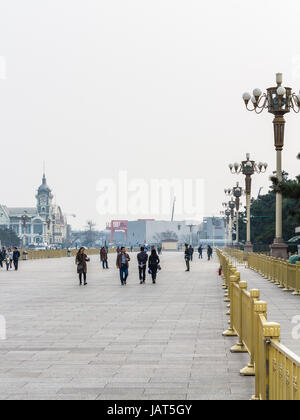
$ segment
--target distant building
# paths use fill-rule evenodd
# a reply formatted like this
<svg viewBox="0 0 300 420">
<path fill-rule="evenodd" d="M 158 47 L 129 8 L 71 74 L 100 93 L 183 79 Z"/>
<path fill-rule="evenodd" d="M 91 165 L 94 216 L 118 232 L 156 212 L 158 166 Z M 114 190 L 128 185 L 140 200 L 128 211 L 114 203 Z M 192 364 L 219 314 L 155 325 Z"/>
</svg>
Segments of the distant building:
<svg viewBox="0 0 300 420">
<path fill-rule="evenodd" d="M 162 250 L 165 251 L 177 251 L 178 249 L 178 240 L 174 239 L 165 239 L 167 240 L 162 240 Z"/>
<path fill-rule="evenodd" d="M 128 244 L 133 246 L 143 244 L 157 244 L 161 243 L 164 239 L 171 239 L 183 243 L 189 240 L 190 230 L 185 221 L 166 221 L 144 220 L 140 220 L 136 221 L 128 221 L 128 229 L 127 236 Z"/>
<path fill-rule="evenodd" d="M 224 245 L 225 242 L 226 232 L 224 221 L 222 218 L 214 217 L 204 217 L 203 222 L 200 227 L 198 234 L 198 242 L 205 244 L 209 244 Z"/>
<path fill-rule="evenodd" d="M 0 228 L 11 228 L 19 237 L 23 241 L 23 245 L 27 246 L 32 244 L 36 245 L 41 244 L 63 244 L 67 236 L 67 223 L 60 207 L 53 203 L 53 196 L 51 190 L 47 184 L 45 175 L 44 173 L 41 186 L 37 190 L 36 198 L 37 202 L 35 207 L 30 208 L 24 207 L 11 208 L 4 205 L 0 205 Z"/>
</svg>

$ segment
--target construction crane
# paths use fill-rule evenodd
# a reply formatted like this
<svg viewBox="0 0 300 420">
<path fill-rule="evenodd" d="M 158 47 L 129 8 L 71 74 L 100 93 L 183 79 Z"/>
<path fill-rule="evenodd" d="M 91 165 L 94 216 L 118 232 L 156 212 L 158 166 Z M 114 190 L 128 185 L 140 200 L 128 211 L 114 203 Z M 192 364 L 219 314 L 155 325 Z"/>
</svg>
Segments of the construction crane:
<svg viewBox="0 0 300 420">
<path fill-rule="evenodd" d="M 173 202 L 172 211 L 171 222 L 175 221 L 174 220 L 175 205 L 176 201 L 176 197 L 175 196 Z"/>
</svg>

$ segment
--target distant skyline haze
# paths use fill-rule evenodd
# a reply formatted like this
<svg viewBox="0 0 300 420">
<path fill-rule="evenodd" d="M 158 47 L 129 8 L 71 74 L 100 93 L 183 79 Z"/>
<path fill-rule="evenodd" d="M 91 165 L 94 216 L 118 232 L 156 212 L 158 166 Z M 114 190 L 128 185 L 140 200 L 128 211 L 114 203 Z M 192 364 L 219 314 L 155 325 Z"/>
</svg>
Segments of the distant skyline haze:
<svg viewBox="0 0 300 420">
<path fill-rule="evenodd" d="M 259 116 L 246 112 L 242 98 L 243 93 L 258 87 L 263 90 L 275 84 L 275 74 L 282 71 L 284 84 L 298 93 L 300 86 L 300 49 L 298 37 L 300 2 L 272 0 L 244 2 L 237 0 L 191 1 L 175 0 L 26 0 L 0 1 L 0 133 L 2 144 L 2 169 L 3 185 L 0 203 L 12 207 L 35 206 L 35 192 L 41 182 L 45 160 L 47 181 L 64 213 L 76 214 L 77 218 L 67 217 L 74 229 L 84 229 L 88 220 L 94 220 L 100 230 L 113 216 L 99 214 L 97 186 L 105 179 L 116 180 L 120 171 L 127 171 L 129 179 L 142 179 L 149 186 L 153 179 L 201 179 L 203 183 L 203 200 L 200 213 L 206 216 L 218 215 L 225 200 L 224 189 L 234 186 L 238 180 L 244 187 L 244 178 L 230 174 L 228 163 L 242 161 L 248 152 L 254 160 L 269 163 L 267 174 L 253 176 L 253 197 L 263 187 L 262 193 L 267 193 L 270 183 L 269 177 L 275 169 L 276 159 L 274 147 L 272 117 L 267 112 Z M 286 117 L 286 141 L 283 154 L 283 168 L 294 178 L 299 172 L 299 142 L 300 116 L 292 113 Z M 127 217 L 132 220 L 134 216 L 129 211 Z M 172 211 L 171 197 L 169 217 Z"/>
</svg>

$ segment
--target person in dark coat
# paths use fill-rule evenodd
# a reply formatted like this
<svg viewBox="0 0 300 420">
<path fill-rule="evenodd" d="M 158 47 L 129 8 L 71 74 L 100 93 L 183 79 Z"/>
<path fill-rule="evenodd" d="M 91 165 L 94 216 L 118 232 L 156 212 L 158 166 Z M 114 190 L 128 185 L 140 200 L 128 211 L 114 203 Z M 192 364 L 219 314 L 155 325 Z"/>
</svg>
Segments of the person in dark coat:
<svg viewBox="0 0 300 420">
<path fill-rule="evenodd" d="M 122 286 L 127 284 L 128 272 L 130 257 L 126 251 L 126 248 L 122 246 L 121 251 L 117 256 L 116 265 L 120 272 L 120 276 L 121 284 Z"/>
<path fill-rule="evenodd" d="M 157 272 L 159 267 L 160 261 L 160 260 L 155 249 L 153 249 L 149 258 L 149 268 L 151 272 L 153 285 L 154 284 L 156 283 Z"/>
<path fill-rule="evenodd" d="M 79 275 L 79 284 L 81 287 L 82 283 L 82 275 L 84 280 L 84 285 L 87 285 L 87 262 L 91 261 L 90 260 L 85 253 L 85 248 L 83 247 L 81 247 L 77 253 L 75 262 L 77 266 L 77 272 Z"/>
<path fill-rule="evenodd" d="M 146 275 L 146 271 L 148 258 L 148 254 L 145 252 L 145 248 L 143 247 L 140 248 L 141 252 L 137 254 L 138 266 L 139 270 L 139 274 L 140 284 L 141 284 L 145 283 Z"/>
<path fill-rule="evenodd" d="M 189 249 L 188 244 L 185 244 L 185 248 L 184 255 L 185 260 L 187 269 L 186 270 L 187 272 L 190 271 L 190 253 Z"/>
<path fill-rule="evenodd" d="M 198 248 L 199 258 L 200 259 L 201 258 L 202 260 L 202 255 L 203 249 L 201 244 Z"/>
<path fill-rule="evenodd" d="M 19 260 L 20 256 L 20 253 L 17 248 L 16 246 L 13 251 L 13 262 L 15 270 L 16 272 L 18 269 Z"/>
<path fill-rule="evenodd" d="M 207 251 L 208 261 L 210 261 L 212 257 L 213 251 L 210 245 L 207 246 Z"/>
<path fill-rule="evenodd" d="M 190 261 L 193 261 L 193 257 L 194 249 L 191 244 L 189 247 L 190 259 Z"/>
<path fill-rule="evenodd" d="M 6 257 L 6 251 L 5 247 L 2 247 L 0 254 L 0 265 L 2 269 L 3 267 L 3 261 L 5 261 Z"/>
<path fill-rule="evenodd" d="M 107 251 L 105 247 L 102 247 L 100 251 L 100 259 L 102 263 L 103 269 L 108 269 L 108 255 Z"/>
</svg>

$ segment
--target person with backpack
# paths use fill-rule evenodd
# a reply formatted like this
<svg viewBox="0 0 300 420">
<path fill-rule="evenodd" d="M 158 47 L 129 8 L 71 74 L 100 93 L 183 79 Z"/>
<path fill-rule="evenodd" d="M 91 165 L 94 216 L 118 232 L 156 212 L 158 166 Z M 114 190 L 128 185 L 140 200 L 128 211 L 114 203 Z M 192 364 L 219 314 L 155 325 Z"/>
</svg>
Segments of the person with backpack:
<svg viewBox="0 0 300 420">
<path fill-rule="evenodd" d="M 145 248 L 142 246 L 140 249 L 141 252 L 137 254 L 138 265 L 139 273 L 140 284 L 144 284 L 146 279 L 146 271 L 148 258 L 148 254 L 145 252 Z"/>
<path fill-rule="evenodd" d="M 159 263 L 160 265 L 160 260 L 158 256 L 155 247 L 153 250 L 152 248 L 151 254 L 149 258 L 149 269 L 151 273 L 152 277 L 152 283 L 155 284 L 156 282 L 157 272 L 160 268 Z"/>
<path fill-rule="evenodd" d="M 90 260 L 85 253 L 85 248 L 83 247 L 81 247 L 78 252 L 76 256 L 75 262 L 77 266 L 77 272 L 79 276 L 79 284 L 81 287 L 82 283 L 82 276 L 84 281 L 84 286 L 88 285 L 87 284 L 87 262 L 91 261 Z"/>
</svg>

